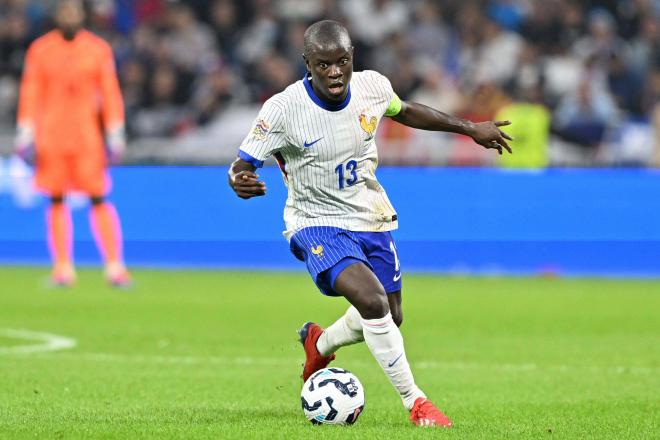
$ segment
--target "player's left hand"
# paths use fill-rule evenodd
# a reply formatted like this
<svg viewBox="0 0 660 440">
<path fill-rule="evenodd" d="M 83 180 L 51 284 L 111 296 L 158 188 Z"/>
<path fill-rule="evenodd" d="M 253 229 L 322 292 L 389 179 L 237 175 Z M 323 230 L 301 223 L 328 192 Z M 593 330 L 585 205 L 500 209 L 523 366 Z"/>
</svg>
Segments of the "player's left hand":
<svg viewBox="0 0 660 440">
<path fill-rule="evenodd" d="M 509 135 L 502 131 L 499 127 L 507 126 L 511 124 L 511 121 L 490 121 L 478 123 L 475 123 L 470 131 L 469 136 L 478 144 L 488 149 L 496 149 L 500 155 L 503 154 L 503 150 L 506 150 L 509 154 L 513 154 L 512 148 L 508 145 L 507 140 L 511 141 L 513 140 Z"/>
<path fill-rule="evenodd" d="M 123 126 L 120 126 L 111 131 L 107 133 L 106 141 L 108 149 L 108 158 L 110 163 L 114 165 L 121 163 L 124 157 L 126 150 L 126 139 L 124 130 Z"/>
<path fill-rule="evenodd" d="M 23 161 L 29 164 L 34 163 L 35 156 L 34 139 L 34 132 L 31 127 L 19 126 L 14 141 L 14 154 Z"/>
<path fill-rule="evenodd" d="M 125 144 L 108 144 L 109 156 L 109 160 L 110 164 L 115 165 L 120 164 L 123 160 L 125 153 L 126 148 Z"/>
</svg>

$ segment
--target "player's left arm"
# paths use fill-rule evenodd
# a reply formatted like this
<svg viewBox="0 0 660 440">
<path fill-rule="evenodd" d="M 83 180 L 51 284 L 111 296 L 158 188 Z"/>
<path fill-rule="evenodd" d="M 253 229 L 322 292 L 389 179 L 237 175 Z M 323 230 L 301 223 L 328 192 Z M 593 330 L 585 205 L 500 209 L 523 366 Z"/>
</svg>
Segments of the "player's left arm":
<svg viewBox="0 0 660 440">
<path fill-rule="evenodd" d="M 101 48 L 102 54 L 102 58 L 100 76 L 100 88 L 102 99 L 102 112 L 107 144 L 110 151 L 110 161 L 115 163 L 120 162 L 126 150 L 124 105 L 120 87 L 115 66 L 115 62 L 111 47 L 104 43 Z"/>
<path fill-rule="evenodd" d="M 505 150 L 512 154 L 512 150 L 507 142 L 513 139 L 499 128 L 511 124 L 511 121 L 489 121 L 477 123 L 447 114 L 419 103 L 401 101 L 395 94 L 385 115 L 390 116 L 393 120 L 410 127 L 427 130 L 450 132 L 469 136 L 478 144 L 488 149 L 496 149 L 500 155 Z"/>
</svg>

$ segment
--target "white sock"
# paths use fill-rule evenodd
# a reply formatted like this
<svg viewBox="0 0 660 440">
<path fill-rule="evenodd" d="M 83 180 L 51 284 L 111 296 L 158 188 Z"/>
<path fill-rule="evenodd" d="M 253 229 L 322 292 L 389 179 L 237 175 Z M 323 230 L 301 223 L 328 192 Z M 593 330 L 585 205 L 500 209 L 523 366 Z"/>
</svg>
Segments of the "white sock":
<svg viewBox="0 0 660 440">
<path fill-rule="evenodd" d="M 345 314 L 323 332 L 316 343 L 317 349 L 322 356 L 327 356 L 334 352 L 341 347 L 354 344 L 364 340 L 362 332 L 361 316 L 355 307 L 351 306 Z"/>
<path fill-rule="evenodd" d="M 408 410 L 412 409 L 415 400 L 420 397 L 426 397 L 424 393 L 416 386 L 404 349 L 403 339 L 400 330 L 393 321 L 390 312 L 386 316 L 378 319 L 362 320 L 364 338 L 370 350 L 400 395 L 404 405 Z"/>
</svg>

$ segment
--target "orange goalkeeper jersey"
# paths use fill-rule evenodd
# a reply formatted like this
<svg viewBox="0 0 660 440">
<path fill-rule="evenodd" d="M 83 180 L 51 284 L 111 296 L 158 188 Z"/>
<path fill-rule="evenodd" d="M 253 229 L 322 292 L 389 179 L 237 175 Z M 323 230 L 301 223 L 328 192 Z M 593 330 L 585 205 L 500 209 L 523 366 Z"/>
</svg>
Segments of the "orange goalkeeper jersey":
<svg viewBox="0 0 660 440">
<path fill-rule="evenodd" d="M 112 130 L 124 124 L 124 109 L 111 48 L 104 40 L 88 31 L 81 30 L 72 41 L 66 41 L 58 30 L 48 33 L 36 40 L 28 49 L 21 86 L 18 115 L 18 126 L 34 128 L 37 154 L 51 155 L 60 153 L 68 156 L 79 155 L 100 159 L 104 156 L 103 129 Z"/>
</svg>

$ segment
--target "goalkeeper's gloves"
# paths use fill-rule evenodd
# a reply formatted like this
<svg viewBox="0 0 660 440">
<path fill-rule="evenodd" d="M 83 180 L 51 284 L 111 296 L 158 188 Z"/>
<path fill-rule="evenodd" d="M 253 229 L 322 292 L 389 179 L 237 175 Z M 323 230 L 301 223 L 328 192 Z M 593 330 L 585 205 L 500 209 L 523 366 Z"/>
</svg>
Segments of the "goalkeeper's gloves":
<svg viewBox="0 0 660 440">
<path fill-rule="evenodd" d="M 126 152 L 126 140 L 124 126 L 122 125 L 106 132 L 106 142 L 108 149 L 110 164 L 120 164 Z"/>
<path fill-rule="evenodd" d="M 24 160 L 25 162 L 32 163 L 35 157 L 34 140 L 34 130 L 32 126 L 26 125 L 18 125 L 16 136 L 14 142 L 14 154 Z"/>
</svg>

